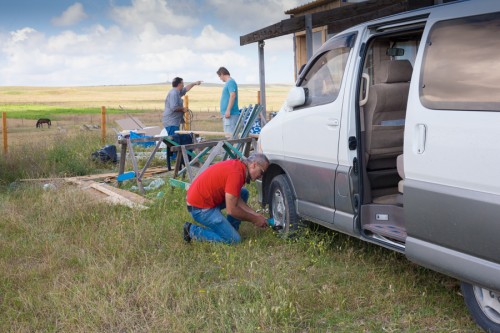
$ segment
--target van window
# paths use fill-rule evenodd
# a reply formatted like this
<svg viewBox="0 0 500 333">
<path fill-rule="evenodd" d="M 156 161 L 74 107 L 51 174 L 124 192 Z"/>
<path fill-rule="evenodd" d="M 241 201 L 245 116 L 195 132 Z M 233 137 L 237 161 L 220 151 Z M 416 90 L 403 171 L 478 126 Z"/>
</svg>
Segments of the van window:
<svg viewBox="0 0 500 333">
<path fill-rule="evenodd" d="M 421 74 L 420 95 L 421 102 L 426 108 L 435 109 L 493 111 L 500 111 L 500 58 L 499 54 L 500 46 L 500 13 L 494 13 L 438 22 L 432 27 L 426 43 Z"/>
<path fill-rule="evenodd" d="M 305 88 L 307 92 L 306 97 L 306 101 L 303 107 L 307 107 L 329 103 L 334 101 L 338 96 L 348 57 L 351 50 L 355 35 L 340 37 L 334 44 L 333 49 L 327 51 L 318 56 L 314 61 L 313 65 L 309 67 L 307 72 L 301 79 L 299 86 Z"/>
</svg>

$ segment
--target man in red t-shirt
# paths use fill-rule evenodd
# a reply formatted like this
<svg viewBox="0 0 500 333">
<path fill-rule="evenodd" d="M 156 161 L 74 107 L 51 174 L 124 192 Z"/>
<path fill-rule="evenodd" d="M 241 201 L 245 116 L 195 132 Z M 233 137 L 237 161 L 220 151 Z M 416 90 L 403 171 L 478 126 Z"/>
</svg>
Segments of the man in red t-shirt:
<svg viewBox="0 0 500 333">
<path fill-rule="evenodd" d="M 196 178 L 188 189 L 186 198 L 188 209 L 194 219 L 204 227 L 185 222 L 183 230 L 184 234 L 184 240 L 188 242 L 192 239 L 203 241 L 208 241 L 230 243 L 237 243 L 241 240 L 238 230 L 242 220 L 251 222 L 262 229 L 267 226 L 266 217 L 254 211 L 247 203 L 249 192 L 243 185 L 253 180 L 260 179 L 268 167 L 269 161 L 265 155 L 256 153 L 243 160 L 228 160 L 214 164 Z M 221 209 L 226 209 L 227 217 L 222 214 Z"/>
</svg>

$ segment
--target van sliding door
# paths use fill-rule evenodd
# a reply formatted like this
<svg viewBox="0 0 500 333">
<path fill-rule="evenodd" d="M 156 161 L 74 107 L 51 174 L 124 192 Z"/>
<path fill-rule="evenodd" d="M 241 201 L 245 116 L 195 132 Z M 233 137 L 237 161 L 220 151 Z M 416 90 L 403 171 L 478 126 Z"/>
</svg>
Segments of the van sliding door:
<svg viewBox="0 0 500 333">
<path fill-rule="evenodd" d="M 493 280 L 492 272 L 500 270 L 500 92 L 500 13 L 481 14 L 486 8 L 471 8 L 467 12 L 468 17 L 450 18 L 435 22 L 421 41 L 425 43 L 415 61 L 423 67 L 414 72 L 407 112 L 404 146 L 404 169 L 406 175 L 404 189 L 404 204 L 407 229 L 406 253 L 410 259 L 444 273 L 491 286 L 495 284 L 500 291 L 500 279 Z M 448 13 L 439 13 L 440 18 Z"/>
</svg>

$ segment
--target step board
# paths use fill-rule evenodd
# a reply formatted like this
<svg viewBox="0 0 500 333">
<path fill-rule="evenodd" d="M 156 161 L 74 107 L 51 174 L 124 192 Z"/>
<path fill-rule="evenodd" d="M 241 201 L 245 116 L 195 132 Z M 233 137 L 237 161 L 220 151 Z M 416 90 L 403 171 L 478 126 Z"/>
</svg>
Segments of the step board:
<svg viewBox="0 0 500 333">
<path fill-rule="evenodd" d="M 405 242 L 407 235 L 405 228 L 400 227 L 392 225 L 382 224 L 367 224 L 363 225 L 363 229 L 371 231 L 373 233 L 402 242 Z"/>
</svg>

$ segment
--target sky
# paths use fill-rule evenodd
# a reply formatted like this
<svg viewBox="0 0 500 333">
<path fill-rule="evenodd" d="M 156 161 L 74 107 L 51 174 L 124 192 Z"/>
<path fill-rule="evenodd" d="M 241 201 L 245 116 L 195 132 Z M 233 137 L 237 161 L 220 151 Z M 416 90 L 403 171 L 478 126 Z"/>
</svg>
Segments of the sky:
<svg viewBox="0 0 500 333">
<path fill-rule="evenodd" d="M 87 86 L 164 83 L 179 75 L 187 83 L 199 80 L 210 83 L 221 83 L 215 73 L 220 66 L 225 66 L 238 84 L 259 84 L 258 43 L 240 46 L 239 37 L 289 18 L 284 12 L 310 1 L 304 0 L 77 0 L 0 0 L 0 86 Z M 264 50 L 266 83 L 293 84 L 293 46 L 292 35 L 266 40 Z"/>
</svg>

